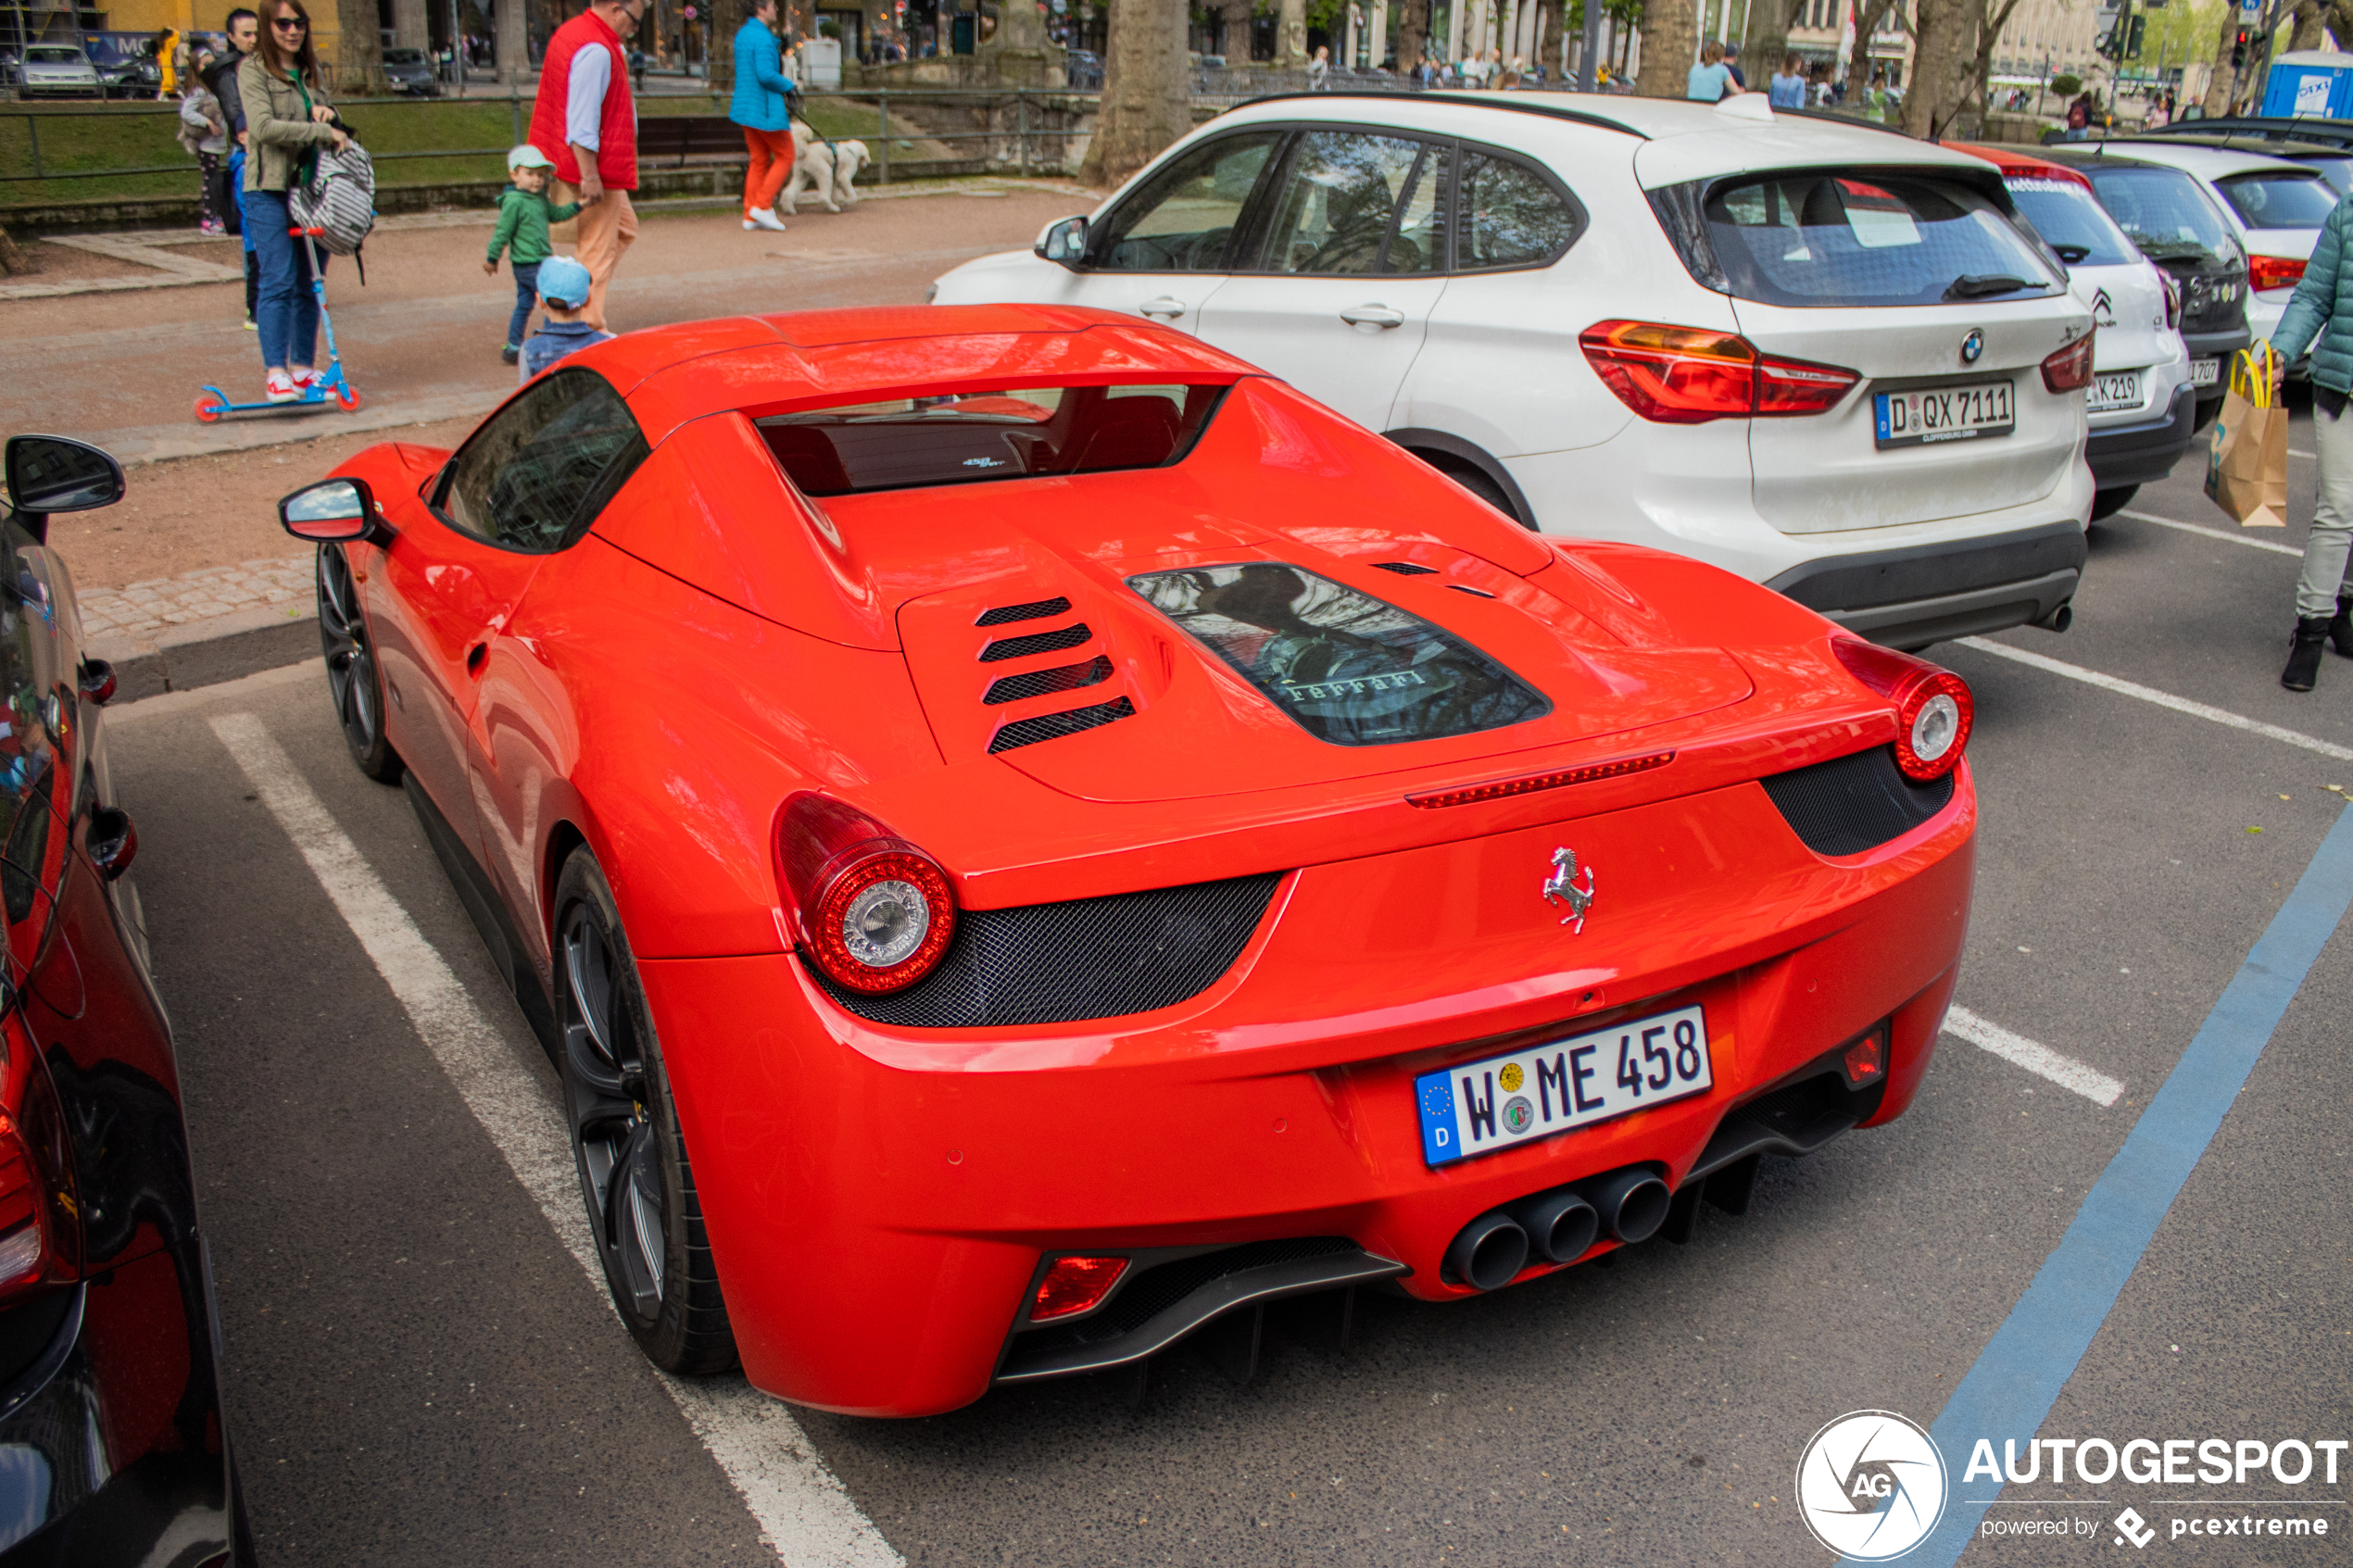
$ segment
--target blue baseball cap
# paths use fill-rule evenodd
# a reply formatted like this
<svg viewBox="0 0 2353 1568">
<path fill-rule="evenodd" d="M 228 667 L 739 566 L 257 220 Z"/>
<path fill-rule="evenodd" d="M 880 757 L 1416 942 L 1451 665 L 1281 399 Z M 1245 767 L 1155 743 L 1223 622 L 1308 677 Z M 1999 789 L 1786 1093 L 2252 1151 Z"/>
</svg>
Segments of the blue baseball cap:
<svg viewBox="0 0 2353 1568">
<path fill-rule="evenodd" d="M 591 276 L 587 268 L 573 257 L 550 257 L 541 264 L 537 283 L 541 297 L 549 304 L 567 308 L 578 308 L 587 304 L 591 283 Z"/>
</svg>

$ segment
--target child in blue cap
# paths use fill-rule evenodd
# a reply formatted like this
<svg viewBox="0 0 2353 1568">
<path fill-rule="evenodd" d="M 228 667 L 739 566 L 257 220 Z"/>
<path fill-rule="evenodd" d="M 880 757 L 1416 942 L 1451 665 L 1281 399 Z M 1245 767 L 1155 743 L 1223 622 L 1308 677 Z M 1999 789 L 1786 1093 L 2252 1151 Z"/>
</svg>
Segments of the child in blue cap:
<svg viewBox="0 0 2353 1568">
<path fill-rule="evenodd" d="M 591 279 L 587 267 L 571 257 L 550 257 L 539 268 L 538 291 L 547 317 L 540 331 L 522 345 L 520 381 L 526 382 L 570 354 L 616 335 L 598 329 L 581 318 L 588 302 Z"/>
</svg>

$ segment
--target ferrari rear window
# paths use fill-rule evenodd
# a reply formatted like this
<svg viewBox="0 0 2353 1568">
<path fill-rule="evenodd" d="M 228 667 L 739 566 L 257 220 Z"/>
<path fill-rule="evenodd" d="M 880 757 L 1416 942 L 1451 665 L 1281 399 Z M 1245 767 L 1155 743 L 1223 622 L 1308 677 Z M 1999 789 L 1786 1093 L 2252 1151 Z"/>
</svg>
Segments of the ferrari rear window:
<svg viewBox="0 0 2353 1568">
<path fill-rule="evenodd" d="M 1188 452 L 1211 417 L 1224 385 L 1147 384 L 1078 387 L 1031 387 L 886 400 L 771 417 L 758 421 L 762 436 L 794 483 L 810 496 L 829 496 L 867 491 L 1166 466 Z"/>
<path fill-rule="evenodd" d="M 1545 716 L 1553 707 L 1546 697 L 1471 645 L 1426 620 L 1313 572 L 1282 562 L 1265 561 L 1140 574 L 1127 580 L 1129 586 L 1210 649 L 1311 734 L 1336 745 L 1370 746 L 1459 735 L 1497 729 Z"/>
</svg>

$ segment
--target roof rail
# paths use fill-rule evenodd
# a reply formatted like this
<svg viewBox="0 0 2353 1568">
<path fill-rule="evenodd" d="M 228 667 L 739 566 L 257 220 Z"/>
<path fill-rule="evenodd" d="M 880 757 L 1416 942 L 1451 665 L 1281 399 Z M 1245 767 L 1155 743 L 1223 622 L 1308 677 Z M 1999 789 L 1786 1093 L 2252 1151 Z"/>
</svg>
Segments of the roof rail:
<svg viewBox="0 0 2353 1568">
<path fill-rule="evenodd" d="M 1644 132 L 1604 115 L 1534 102 L 1505 101 L 1495 97 L 1469 97 L 1451 94 L 1440 101 L 1559 119 L 1624 133 L 1644 141 L 1651 139 Z M 1390 92 L 1339 89 L 1335 90 L 1276 93 L 1246 100 L 1235 107 L 1254 107 L 1261 104 L 1296 100 L 1329 101 L 1340 98 L 1358 98 L 1387 102 L 1401 100 L 1431 101 L 1430 95 L 1420 92 Z"/>
</svg>

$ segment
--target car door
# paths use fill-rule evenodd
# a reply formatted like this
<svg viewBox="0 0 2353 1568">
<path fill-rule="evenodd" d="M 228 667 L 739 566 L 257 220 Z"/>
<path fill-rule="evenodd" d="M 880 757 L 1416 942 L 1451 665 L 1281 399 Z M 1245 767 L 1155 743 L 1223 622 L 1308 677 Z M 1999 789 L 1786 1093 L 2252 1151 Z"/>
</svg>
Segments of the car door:
<svg viewBox="0 0 2353 1568">
<path fill-rule="evenodd" d="M 1149 178 L 1092 227 L 1084 267 L 1073 273 L 1060 302 L 1139 315 L 1193 332 L 1206 301 L 1226 284 L 1231 257 L 1248 229 L 1253 198 L 1267 182 L 1287 132 L 1268 127 L 1210 138 L 1181 154 Z"/>
<path fill-rule="evenodd" d="M 1331 128 L 1302 132 L 1288 154 L 1264 223 L 1252 225 L 1252 266 L 1240 267 L 1203 303 L 1197 330 L 1204 340 L 1249 360 L 1370 429 L 1385 430 L 1391 404 L 1424 343 L 1429 318 L 1446 286 L 1447 202 L 1452 189 L 1453 145 L 1369 128 Z"/>
</svg>

